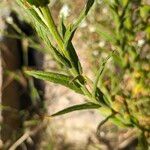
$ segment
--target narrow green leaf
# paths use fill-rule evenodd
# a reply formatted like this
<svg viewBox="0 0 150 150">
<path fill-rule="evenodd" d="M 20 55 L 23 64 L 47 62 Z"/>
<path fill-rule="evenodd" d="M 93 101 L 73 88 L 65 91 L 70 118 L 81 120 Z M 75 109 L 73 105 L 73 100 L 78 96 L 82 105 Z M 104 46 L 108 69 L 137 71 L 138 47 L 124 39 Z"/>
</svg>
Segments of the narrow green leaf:
<svg viewBox="0 0 150 150">
<path fill-rule="evenodd" d="M 82 74 L 82 67 L 77 54 L 72 43 L 72 40 L 74 33 L 72 35 L 71 31 L 71 27 L 69 27 L 66 29 L 65 25 L 64 27 L 65 29 L 63 30 L 66 30 L 64 37 L 64 46 L 68 53 L 70 58 L 70 61 L 73 67 L 75 68 L 79 75 Z"/>
<path fill-rule="evenodd" d="M 106 99 L 108 98 L 104 97 L 104 95 L 100 89 L 98 88 L 98 84 L 101 76 L 104 70 L 105 66 L 107 62 L 113 54 L 114 52 L 114 51 L 110 53 L 108 57 L 104 60 L 103 60 L 97 73 L 95 82 L 94 83 L 93 90 L 92 94 L 93 92 L 93 97 L 96 98 L 98 98 L 98 100 L 101 104 L 110 105 L 110 102 Z"/>
<path fill-rule="evenodd" d="M 65 66 L 69 68 L 71 68 L 71 64 L 67 58 L 64 56 L 60 54 L 62 53 L 58 53 L 60 52 L 52 45 L 51 46 L 51 51 L 53 54 L 56 60 Z"/>
<path fill-rule="evenodd" d="M 90 9 L 93 5 L 95 0 L 87 0 L 86 6 L 85 7 L 81 12 L 78 18 L 73 25 L 68 26 L 66 31 L 65 34 L 64 39 L 65 49 L 67 49 L 71 59 L 72 64 L 75 68 L 79 74 L 82 74 L 82 68 L 77 55 L 72 43 L 71 42 L 73 37 L 76 30 L 79 25 L 87 15 Z"/>
<path fill-rule="evenodd" d="M 77 54 L 73 45 L 71 41 L 69 41 L 67 47 L 66 45 L 66 49 L 68 52 L 71 60 L 70 60 L 72 65 L 76 70 L 78 73 L 78 75 L 81 75 L 82 73 L 82 67 Z"/>
<path fill-rule="evenodd" d="M 93 5 L 95 0 L 87 0 L 86 6 L 85 7 L 81 12 L 78 18 L 75 22 L 75 23 L 67 27 L 67 31 L 66 32 L 64 40 L 65 38 L 65 41 L 68 41 L 72 39 L 75 31 L 76 31 L 77 28 L 80 24 L 86 17 L 90 9 Z"/>
<path fill-rule="evenodd" d="M 26 0 L 29 4 L 34 5 L 37 7 L 42 7 L 48 5 L 49 1 L 50 0 Z"/>
<path fill-rule="evenodd" d="M 114 51 L 112 52 L 111 52 L 107 58 L 101 62 L 101 63 L 100 67 L 97 73 L 95 82 L 94 83 L 93 90 L 92 94 L 93 92 L 93 96 L 94 98 L 98 97 L 101 102 L 105 102 L 104 98 L 103 97 L 104 95 L 98 87 L 99 80 L 104 70 L 105 66 L 107 62 L 111 57 L 113 55 Z"/>
<path fill-rule="evenodd" d="M 60 84 L 73 90 L 78 93 L 83 94 L 81 88 L 80 90 L 81 86 L 75 81 L 73 82 L 69 82 L 71 81 L 71 77 L 69 77 L 65 75 L 57 73 L 51 72 L 40 71 L 36 71 L 32 70 L 33 71 L 25 71 L 25 73 L 38 79 L 39 79 L 52 82 L 53 83 Z"/>
<path fill-rule="evenodd" d="M 40 11 L 42 12 L 43 16 L 44 20 L 45 19 L 47 27 L 48 27 L 49 31 L 57 44 L 62 53 L 68 58 L 68 55 L 64 48 L 64 45 L 63 40 L 60 34 L 57 29 L 57 27 L 52 16 L 50 9 L 49 10 L 48 6 L 46 7 L 40 7 Z"/>
<path fill-rule="evenodd" d="M 28 14 L 30 14 L 33 20 L 34 21 L 36 21 L 32 23 L 38 23 L 38 25 L 42 27 L 44 29 L 45 33 L 49 33 L 49 31 L 46 25 L 45 24 L 44 20 L 43 22 L 42 20 L 35 10 L 33 8 L 29 8 L 31 9 L 28 9 L 27 13 L 28 11 Z"/>
<path fill-rule="evenodd" d="M 88 109 L 86 110 L 93 109 L 97 109 L 101 107 L 100 105 L 93 103 L 85 103 L 83 104 L 75 105 L 64 109 L 50 116 L 57 116 L 62 115 L 75 111 L 81 110 L 85 110 Z"/>
<path fill-rule="evenodd" d="M 64 38 L 66 31 L 66 29 L 64 21 L 64 17 L 63 16 L 60 18 L 59 29 L 62 36 L 62 38 Z"/>
<path fill-rule="evenodd" d="M 19 5 L 23 8 L 24 8 L 24 9 L 28 14 L 28 16 L 30 16 L 32 20 L 33 24 L 37 24 L 41 27 L 42 27 L 45 33 L 48 33 L 49 31 L 47 27 L 43 21 L 41 19 L 37 13 L 32 7 L 28 8 L 26 7 L 28 6 L 24 5 L 24 1 L 22 0 L 16 0 Z"/>
<path fill-rule="evenodd" d="M 85 18 L 93 5 L 95 1 L 96 0 L 87 0 L 86 6 L 85 7 L 81 12 L 78 18 L 74 24 L 73 23 L 72 29 L 72 33 L 75 31 L 80 24 Z"/>
<path fill-rule="evenodd" d="M 74 32 L 71 25 L 67 27 L 66 30 L 64 37 L 64 42 L 67 47 L 68 44 L 70 40 L 71 42 L 74 35 L 75 31 Z"/>
<path fill-rule="evenodd" d="M 36 28 L 38 32 L 39 35 L 45 43 L 45 44 L 47 47 L 47 48 L 49 51 L 58 62 L 66 67 L 71 68 L 71 64 L 67 58 L 59 51 L 53 46 L 49 38 L 48 39 L 48 35 L 44 33 L 43 28 L 42 28 L 38 26 Z"/>
<path fill-rule="evenodd" d="M 103 39 L 114 44 L 116 44 L 117 41 L 115 36 L 107 31 L 105 27 L 99 25 L 98 27 L 97 25 L 96 32 L 103 38 L 105 38 Z"/>
</svg>

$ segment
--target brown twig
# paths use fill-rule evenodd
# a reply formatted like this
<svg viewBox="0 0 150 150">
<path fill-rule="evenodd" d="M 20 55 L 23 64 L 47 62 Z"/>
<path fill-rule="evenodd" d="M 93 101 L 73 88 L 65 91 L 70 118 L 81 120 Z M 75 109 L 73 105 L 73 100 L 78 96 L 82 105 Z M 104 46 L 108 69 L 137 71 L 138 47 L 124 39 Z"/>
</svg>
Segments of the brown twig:
<svg viewBox="0 0 150 150">
<path fill-rule="evenodd" d="M 34 135 L 39 131 L 45 127 L 46 125 L 46 123 L 42 123 L 42 124 L 36 127 L 35 129 L 28 131 L 21 136 L 14 144 L 10 146 L 9 150 L 16 150 L 16 148 L 22 144 L 24 142 L 30 137 Z"/>
</svg>

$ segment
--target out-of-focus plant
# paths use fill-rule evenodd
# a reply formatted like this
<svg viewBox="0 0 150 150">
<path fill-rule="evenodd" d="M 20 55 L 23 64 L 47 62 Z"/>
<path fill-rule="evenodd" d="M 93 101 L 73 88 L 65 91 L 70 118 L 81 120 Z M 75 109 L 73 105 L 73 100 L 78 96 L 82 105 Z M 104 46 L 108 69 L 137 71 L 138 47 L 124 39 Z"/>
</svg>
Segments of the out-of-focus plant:
<svg viewBox="0 0 150 150">
<path fill-rule="evenodd" d="M 8 147 L 16 149 L 18 147 L 29 137 L 27 137 L 19 144 L 14 143 L 11 147 L 10 146 L 14 141 L 24 134 L 29 133 L 28 136 L 35 135 L 37 131 L 34 132 L 33 128 L 40 128 L 36 126 L 43 123 L 43 119 L 40 115 L 45 113 L 45 109 L 43 99 L 44 85 L 40 82 L 28 76 L 25 76 L 22 68 L 25 68 L 29 66 L 33 66 L 38 68 L 43 66 L 36 63 L 35 49 L 40 51 L 42 48 L 37 41 L 37 38 L 35 37 L 33 28 L 25 21 L 19 19 L 15 11 L 11 11 L 9 16 L 5 17 L 4 20 L 6 24 L 6 30 L 1 30 L 0 28 L 0 33 L 4 39 L 2 40 L 9 44 L 10 44 L 9 40 L 14 39 L 12 43 L 20 45 L 17 50 L 17 48 L 13 51 L 17 51 L 19 48 L 19 53 L 14 53 L 9 49 L 5 49 L 2 42 L 1 50 L 2 48 L 2 58 L 4 59 L 3 64 L 3 73 L 4 79 L 3 83 L 2 92 L 3 93 L 9 96 L 10 100 L 14 98 L 11 93 L 10 96 L 7 92 L 11 88 L 7 88 L 12 84 L 16 83 L 13 88 L 19 87 L 20 88 L 17 93 L 19 98 L 16 100 L 19 106 L 15 108 L 16 104 L 14 100 L 14 104 L 12 107 L 11 102 L 6 104 L 3 103 L 6 99 L 2 96 L 2 105 L 0 105 L 0 109 L 2 110 L 2 115 L 6 112 L 11 113 L 16 117 L 17 116 L 19 121 L 17 123 L 19 127 L 19 130 L 16 130 L 16 128 L 10 127 L 13 119 L 15 119 L 12 116 L 8 117 L 7 115 L 3 115 L 3 121 L 1 123 L 2 128 L 2 132 L 4 132 L 7 136 L 7 130 L 9 131 L 11 128 L 13 134 L 9 136 L 6 142 L 2 135 L 3 145 L 3 149 L 8 149 Z M 13 68 L 7 66 L 7 64 L 16 63 L 20 64 L 18 66 Z M 17 62 L 9 60 L 10 52 Z M 9 120 L 11 122 L 5 122 L 5 119 Z M 5 56 L 5 52 L 9 54 Z M 30 57 L 33 60 L 29 60 Z M 42 58 L 42 55 L 39 57 Z M 6 125 L 6 129 L 4 128 Z M 40 131 L 40 129 L 37 130 Z"/>
<path fill-rule="evenodd" d="M 142 5 L 141 1 L 135 1 L 125 0 L 121 1 L 117 0 L 107 2 L 112 12 L 114 26 L 111 34 L 105 31 L 102 26 L 98 26 L 97 30 L 104 39 L 111 43 L 118 52 L 118 56 L 112 50 L 106 59 L 102 60 L 95 79 L 92 83 L 88 83 L 88 77 L 83 74 L 82 67 L 72 42 L 73 37 L 81 22 L 84 20 L 94 3 L 94 0 L 87 0 L 86 4 L 79 16 L 75 21 L 66 25 L 64 17 L 59 18 L 60 22 L 58 26 L 55 25 L 54 19 L 48 6 L 48 1 L 32 0 L 17 0 L 20 6 L 24 8 L 33 21 L 33 23 L 39 35 L 45 43 L 45 45 L 57 62 L 63 67 L 63 73 L 30 70 L 25 70 L 25 73 L 39 79 L 63 85 L 87 97 L 87 103 L 77 105 L 70 107 L 51 115 L 54 116 L 65 114 L 73 111 L 87 109 L 98 109 L 107 118 L 101 123 L 104 123 L 108 120 L 110 120 L 119 126 L 134 128 L 138 128 L 141 133 L 143 141 L 142 143 L 145 149 L 149 148 L 146 141 L 145 132 L 149 132 L 150 128 L 141 123 L 139 118 L 144 116 L 146 118 L 150 114 L 144 115 L 140 108 L 147 103 L 146 97 L 149 89 L 147 83 L 145 83 L 145 79 L 149 77 L 148 71 L 149 71 L 148 61 L 141 58 L 142 48 L 149 40 L 149 27 L 148 23 L 149 15 L 149 6 Z M 117 68 L 114 72 L 107 76 L 111 78 L 110 80 L 111 84 L 106 87 L 103 93 L 99 86 L 99 82 L 102 76 L 107 60 L 111 57 L 113 57 L 114 62 L 117 66 Z M 135 82 L 135 87 L 129 91 L 124 87 L 120 88 L 116 88 L 115 85 L 119 84 L 114 75 L 115 73 L 121 74 L 122 78 L 120 78 L 126 82 L 122 86 L 127 86 L 132 83 L 126 84 L 129 77 L 134 79 L 129 81 Z M 140 41 L 138 46 L 137 41 L 138 31 L 144 31 L 144 42 Z M 137 93 L 141 93 L 143 90 L 145 93 L 144 97 L 137 96 Z M 140 59 L 143 63 L 138 63 Z M 134 111 L 138 108 L 138 112 Z M 108 91 L 110 87 L 110 93 Z M 120 87 L 120 85 L 116 86 Z"/>
<path fill-rule="evenodd" d="M 111 48 L 117 50 L 118 54 L 113 57 L 113 61 L 112 66 L 106 69 L 101 80 L 101 85 L 107 94 L 109 98 L 113 101 L 112 106 L 115 110 L 121 112 L 123 115 L 124 120 L 126 120 L 126 114 L 127 114 L 135 118 L 138 123 L 141 127 L 142 138 L 148 138 L 145 128 L 149 130 L 150 120 L 150 113 L 149 109 L 150 105 L 150 73 L 149 75 L 150 69 L 150 43 L 149 31 L 150 23 L 150 6 L 142 1 L 136 1 L 124 0 L 122 1 L 118 0 L 108 1 L 106 0 L 105 3 L 110 11 L 111 24 L 111 27 L 103 23 L 96 26 L 96 31 L 104 40 L 110 44 Z M 144 145 L 143 149 L 147 149 L 147 145 Z"/>
</svg>

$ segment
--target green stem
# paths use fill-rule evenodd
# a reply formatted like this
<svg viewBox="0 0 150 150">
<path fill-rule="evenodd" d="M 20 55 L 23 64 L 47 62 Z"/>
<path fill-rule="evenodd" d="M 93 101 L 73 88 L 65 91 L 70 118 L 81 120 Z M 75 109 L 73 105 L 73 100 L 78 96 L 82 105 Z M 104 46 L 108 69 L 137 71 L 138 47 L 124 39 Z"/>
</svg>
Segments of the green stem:
<svg viewBox="0 0 150 150">
<path fill-rule="evenodd" d="M 53 19 L 50 11 L 48 7 L 49 6 L 44 6 L 46 7 L 40 7 L 40 8 L 47 23 L 47 25 L 52 35 L 55 39 L 56 43 L 57 41 L 58 46 L 62 52 L 65 56 L 68 56 L 64 49 L 63 39 L 61 37 L 58 31 L 57 32 L 57 28 Z"/>
<path fill-rule="evenodd" d="M 62 52 L 64 55 L 64 56 L 70 60 L 71 60 L 69 55 L 68 53 L 64 48 L 64 44 L 63 40 L 60 35 L 55 24 L 54 20 L 48 7 L 47 5 L 46 7 L 42 7 L 40 8 L 43 14 L 43 16 L 45 20 L 47 23 L 48 29 L 49 27 L 50 32 L 54 38 L 59 48 Z M 75 77 L 79 75 L 76 70 L 77 69 L 71 68 L 71 72 Z"/>
</svg>

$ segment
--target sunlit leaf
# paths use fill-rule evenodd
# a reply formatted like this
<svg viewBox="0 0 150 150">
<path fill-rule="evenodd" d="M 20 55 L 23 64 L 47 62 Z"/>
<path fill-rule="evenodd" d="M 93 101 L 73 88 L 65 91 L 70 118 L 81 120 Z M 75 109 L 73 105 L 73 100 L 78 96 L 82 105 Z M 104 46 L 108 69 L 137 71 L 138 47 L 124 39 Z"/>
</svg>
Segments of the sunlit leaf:
<svg viewBox="0 0 150 150">
<path fill-rule="evenodd" d="M 81 88 L 79 84 L 75 81 L 73 82 L 69 82 L 71 81 L 71 77 L 61 74 L 52 72 L 39 71 L 35 71 L 34 70 L 30 71 L 25 71 L 25 73 L 38 79 L 44 80 L 45 81 L 49 81 L 53 83 L 60 84 L 73 90 L 78 93 L 81 93 L 82 95 L 82 92 L 80 88 Z"/>
<path fill-rule="evenodd" d="M 37 7 L 41 7 L 47 5 L 49 2 L 49 0 L 25 0 L 32 5 L 35 5 Z"/>
<path fill-rule="evenodd" d="M 80 110 L 84 110 L 89 109 L 87 110 L 92 109 L 97 109 L 101 107 L 100 105 L 92 103 L 85 103 L 83 104 L 75 105 L 64 109 L 50 116 L 57 116 L 66 114 L 72 112 Z"/>
</svg>

